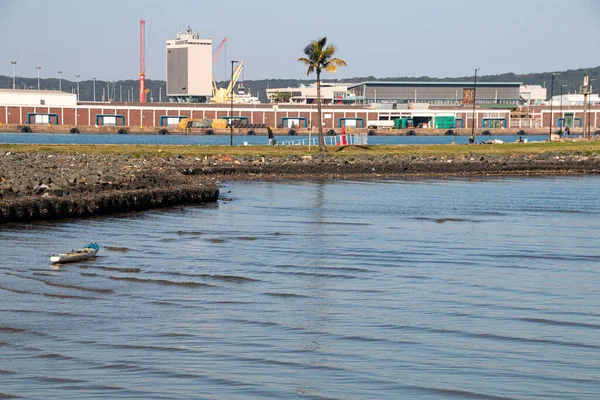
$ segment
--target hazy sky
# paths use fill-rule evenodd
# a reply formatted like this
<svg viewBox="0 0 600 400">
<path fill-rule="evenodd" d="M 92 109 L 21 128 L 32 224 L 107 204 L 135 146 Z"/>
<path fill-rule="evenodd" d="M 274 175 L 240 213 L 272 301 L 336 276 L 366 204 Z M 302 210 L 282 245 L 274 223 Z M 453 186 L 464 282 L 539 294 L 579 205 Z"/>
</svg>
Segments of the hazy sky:
<svg viewBox="0 0 600 400">
<path fill-rule="evenodd" d="M 472 75 L 474 68 L 479 67 L 481 75 L 554 71 L 600 66 L 600 0 L 507 0 L 499 1 L 477 0 L 319 0 L 210 0 L 179 0 L 173 1 L 143 0 L 0 0 L 0 74 L 12 76 L 11 60 L 16 60 L 16 76 L 37 77 L 36 65 L 41 65 L 41 77 L 57 77 L 57 70 L 63 70 L 63 79 L 75 80 L 74 74 L 81 74 L 80 80 L 95 78 L 102 80 L 136 79 L 139 71 L 139 20 L 146 20 L 146 74 L 148 79 L 165 79 L 165 42 L 189 25 L 203 37 L 212 37 L 214 50 L 224 37 L 228 38 L 226 49 L 215 66 L 216 80 L 229 79 L 231 65 L 224 60 L 244 60 L 245 79 L 285 78 L 305 79 L 307 70 L 297 60 L 307 42 L 324 35 L 338 47 L 338 56 L 349 64 L 331 77 L 342 78 L 362 76 L 386 77 L 409 76 L 452 77 Z"/>
</svg>

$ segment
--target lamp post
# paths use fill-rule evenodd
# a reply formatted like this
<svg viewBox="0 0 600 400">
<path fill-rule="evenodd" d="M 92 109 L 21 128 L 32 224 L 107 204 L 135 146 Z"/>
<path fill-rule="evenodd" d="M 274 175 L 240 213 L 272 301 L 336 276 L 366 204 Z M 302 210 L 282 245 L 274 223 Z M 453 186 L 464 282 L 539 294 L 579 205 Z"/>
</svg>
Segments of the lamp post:
<svg viewBox="0 0 600 400">
<path fill-rule="evenodd" d="M 17 89 L 16 88 L 15 79 L 15 66 L 17 63 L 17 61 L 11 61 L 13 73 L 13 90 Z"/>
<path fill-rule="evenodd" d="M 75 76 L 77 80 L 77 101 L 79 101 L 79 80 L 80 74 L 75 74 Z"/>
<path fill-rule="evenodd" d="M 62 70 L 58 70 L 60 71 L 57 71 L 59 76 L 59 91 L 62 91 L 62 75 L 63 71 Z"/>
<path fill-rule="evenodd" d="M 553 100 L 554 76 L 556 76 L 560 74 L 555 72 L 556 73 L 552 73 L 551 82 L 551 88 L 550 107 L 551 115 L 549 127 L 549 136 L 548 140 L 551 141 L 552 128 L 553 124 Z"/>
<path fill-rule="evenodd" d="M 229 121 L 230 127 L 230 146 L 234 145 L 233 144 L 233 118 L 232 120 L 233 114 L 233 88 L 232 86 L 230 94 L 231 98 L 231 109 Z M 239 62 L 236 60 L 231 60 L 231 84 L 233 84 L 233 82 L 234 64 Z"/>
<path fill-rule="evenodd" d="M 39 91 L 40 89 L 40 74 L 41 66 L 36 66 L 37 71 L 38 89 Z"/>
<path fill-rule="evenodd" d="M 567 84 L 561 84 L 561 91 L 560 110 L 560 120 L 561 118 L 560 128 L 562 129 L 565 124 L 564 123 L 564 117 L 562 105 L 563 101 L 563 87 L 567 86 Z"/>
<path fill-rule="evenodd" d="M 588 100 L 588 114 L 587 119 L 588 125 L 587 134 L 587 138 L 591 138 L 591 123 L 590 114 L 591 104 L 592 86 L 591 82 L 597 80 L 595 79 L 590 79 L 589 81 Z"/>
<path fill-rule="evenodd" d="M 93 82 L 93 100 L 95 103 L 96 99 L 96 78 L 92 78 Z"/>
<path fill-rule="evenodd" d="M 374 103 L 378 102 L 377 101 L 377 93 L 375 88 L 374 90 Z"/>
<path fill-rule="evenodd" d="M 473 102 L 473 115 L 471 136 L 474 136 L 474 132 L 476 121 L 475 111 L 476 103 L 476 95 L 477 75 L 477 71 L 481 69 L 482 68 L 475 68 L 474 71 L 474 83 Z"/>
</svg>

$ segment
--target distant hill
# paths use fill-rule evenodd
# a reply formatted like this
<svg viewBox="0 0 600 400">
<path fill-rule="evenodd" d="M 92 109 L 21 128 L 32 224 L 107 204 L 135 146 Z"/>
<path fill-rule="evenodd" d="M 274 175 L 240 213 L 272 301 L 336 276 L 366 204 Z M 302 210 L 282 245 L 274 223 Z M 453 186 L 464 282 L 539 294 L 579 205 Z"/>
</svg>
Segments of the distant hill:
<svg viewBox="0 0 600 400">
<path fill-rule="evenodd" d="M 101 101 L 104 90 L 104 98 L 107 99 L 107 93 L 110 89 L 110 97 L 118 101 L 127 101 L 129 96 L 135 100 L 139 99 L 138 90 L 139 80 L 106 81 L 96 80 L 96 100 Z M 554 94 L 560 94 L 560 85 L 567 84 L 563 89 L 563 93 L 578 91 L 583 83 L 583 77 L 587 76 L 597 80 L 596 85 L 600 90 L 600 67 L 561 71 L 556 71 L 560 73 L 554 80 Z M 292 88 L 297 87 L 301 84 L 309 85 L 314 83 L 314 75 L 309 79 L 281 79 L 245 80 L 244 85 L 254 96 L 258 95 L 262 101 L 266 101 L 266 88 Z M 533 85 L 550 86 L 552 72 L 544 72 L 542 73 L 518 74 L 510 73 L 478 76 L 478 80 L 490 82 L 521 82 L 527 85 Z M 419 77 L 397 77 L 377 78 L 369 75 L 368 77 L 356 77 L 348 79 L 324 79 L 323 82 L 341 83 L 356 83 L 366 81 L 407 81 L 436 82 L 443 81 L 452 82 L 473 80 L 473 76 L 467 76 L 451 78 Z M 154 101 L 166 101 L 165 81 L 146 79 L 146 87 L 152 91 L 148 96 L 148 102 L 151 96 Z M 80 101 L 93 101 L 93 80 L 79 81 Z M 30 78 L 16 77 L 15 81 L 18 88 L 24 88 L 37 89 L 37 78 Z M 40 83 L 40 89 L 59 89 L 59 78 L 41 78 Z M 62 79 L 62 90 L 75 93 L 77 85 L 75 81 Z M 12 88 L 12 76 L 0 76 L 0 88 Z M 226 86 L 227 82 L 217 82 L 220 87 Z M 325 78 L 336 75 L 324 74 Z"/>
</svg>

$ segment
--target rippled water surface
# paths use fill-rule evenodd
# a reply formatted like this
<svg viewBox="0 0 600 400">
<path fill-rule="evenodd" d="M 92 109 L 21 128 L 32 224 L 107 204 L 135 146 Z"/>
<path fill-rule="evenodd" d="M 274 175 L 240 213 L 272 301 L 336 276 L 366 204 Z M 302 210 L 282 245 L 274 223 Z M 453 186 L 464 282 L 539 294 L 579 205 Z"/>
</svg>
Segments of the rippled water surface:
<svg viewBox="0 0 600 400">
<path fill-rule="evenodd" d="M 267 139 L 265 135 L 252 136 L 236 135 L 232 137 L 228 135 L 131 135 L 105 134 L 56 134 L 22 133 L 0 133 L 0 143 L 23 144 L 129 144 L 152 145 L 229 145 L 231 141 L 234 146 L 249 145 L 267 145 Z M 374 145 L 397 144 L 449 144 L 453 142 L 457 144 L 468 144 L 468 136 L 368 136 L 368 143 Z M 478 135 L 475 140 L 478 143 L 494 139 L 498 139 L 507 142 L 515 142 L 517 135 L 500 135 L 484 136 Z M 287 143 L 292 140 L 297 142 L 309 138 L 308 136 L 285 136 L 277 135 L 276 140 L 280 143 Z M 524 138 L 531 142 L 547 140 L 548 135 L 529 135 Z"/>
<path fill-rule="evenodd" d="M 72 399 L 91 398 L 180 399 L 263 399 L 267 398 L 348 399 L 414 398 L 437 399 L 597 399 L 600 392 L 600 176 L 566 177 L 376 181 L 238 182 L 224 184 L 219 204 L 168 209 L 101 218 L 0 226 L 0 398 Z M 52 267 L 48 256 L 95 240 L 102 246 L 95 260 Z"/>
</svg>

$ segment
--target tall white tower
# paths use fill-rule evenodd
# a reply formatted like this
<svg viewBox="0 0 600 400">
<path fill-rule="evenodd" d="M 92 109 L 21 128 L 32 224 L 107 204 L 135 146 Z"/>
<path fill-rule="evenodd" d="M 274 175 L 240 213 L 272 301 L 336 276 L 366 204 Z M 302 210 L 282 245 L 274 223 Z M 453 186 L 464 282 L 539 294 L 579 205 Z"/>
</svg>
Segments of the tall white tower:
<svg viewBox="0 0 600 400">
<path fill-rule="evenodd" d="M 169 100 L 173 102 L 205 102 L 212 94 L 212 39 L 200 39 L 198 33 L 193 32 L 189 26 L 186 32 L 178 32 L 176 40 L 167 40 L 166 45 L 166 89 Z"/>
</svg>

